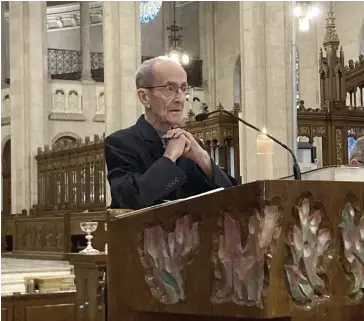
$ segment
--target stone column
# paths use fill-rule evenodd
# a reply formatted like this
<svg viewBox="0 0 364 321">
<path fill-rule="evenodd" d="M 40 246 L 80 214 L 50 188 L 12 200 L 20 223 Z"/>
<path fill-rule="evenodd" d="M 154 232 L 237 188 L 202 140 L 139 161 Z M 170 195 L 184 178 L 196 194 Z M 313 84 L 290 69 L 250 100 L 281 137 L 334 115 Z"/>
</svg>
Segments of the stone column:
<svg viewBox="0 0 364 321">
<path fill-rule="evenodd" d="M 134 124 L 142 112 L 142 108 L 136 95 L 135 76 L 136 71 L 141 62 L 141 37 L 139 15 L 139 2 L 113 2 L 104 2 L 104 21 L 103 28 L 104 58 L 105 98 L 106 136 L 119 129 L 128 127 Z"/>
<path fill-rule="evenodd" d="M 10 68 L 11 126 L 11 157 L 12 213 L 20 213 L 22 209 L 29 210 L 32 205 L 37 203 L 37 169 L 35 157 L 37 153 L 37 148 L 44 145 L 47 138 L 48 110 L 48 104 L 47 56 L 46 2 L 10 2 L 9 28 L 10 50 Z"/>
<path fill-rule="evenodd" d="M 217 103 L 218 105 L 216 94 L 217 90 L 216 89 L 217 80 L 216 73 L 216 52 L 215 29 L 215 4 L 211 1 L 206 2 L 199 2 L 200 40 L 200 51 L 201 59 L 204 61 L 203 74 L 204 83 L 203 84 L 205 97 L 205 101 L 209 107 L 209 111 L 216 109 Z"/>
<path fill-rule="evenodd" d="M 8 35 L 9 35 L 8 31 L 9 29 L 4 17 L 6 8 L 6 2 L 2 0 L 1 5 L 1 74 L 2 88 L 7 87 L 9 86 L 5 83 L 6 78 L 10 77 L 9 76 L 9 61 L 7 53 L 8 43 L 9 39 Z"/>
<path fill-rule="evenodd" d="M 290 59 L 290 41 L 289 8 L 289 3 L 279 2 L 245 2 L 240 2 L 241 83 L 242 89 L 242 114 L 243 118 L 260 128 L 266 127 L 269 133 L 291 146 L 292 141 L 290 136 L 291 126 L 292 93 Z M 240 130 L 240 145 L 243 149 L 240 153 L 243 171 L 244 182 L 254 181 L 259 178 L 259 171 L 257 155 L 257 132 L 245 127 Z M 280 146 L 274 145 L 274 178 L 279 178 L 291 172 L 289 165 L 289 156 Z"/>
<path fill-rule="evenodd" d="M 87 81 L 92 81 L 91 72 L 91 62 L 90 39 L 90 1 L 80 1 L 80 22 L 81 44 L 82 70 L 81 79 Z"/>
<path fill-rule="evenodd" d="M 310 21 L 310 29 L 305 32 L 300 31 L 297 24 L 296 31 L 296 41 L 299 63 L 299 88 L 300 100 L 304 100 L 306 108 L 320 108 L 319 75 L 318 71 L 319 69 L 318 61 L 319 46 L 317 46 L 317 36 L 318 32 L 317 30 L 318 26 L 317 21 L 314 19 Z M 295 21 L 297 22 L 297 17 Z"/>
</svg>

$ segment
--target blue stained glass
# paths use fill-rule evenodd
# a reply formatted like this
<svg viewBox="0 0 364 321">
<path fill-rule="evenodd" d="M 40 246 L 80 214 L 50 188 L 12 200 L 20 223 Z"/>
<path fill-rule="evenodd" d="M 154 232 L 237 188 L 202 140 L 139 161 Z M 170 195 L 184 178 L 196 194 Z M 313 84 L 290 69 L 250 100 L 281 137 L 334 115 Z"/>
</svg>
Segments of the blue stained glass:
<svg viewBox="0 0 364 321">
<path fill-rule="evenodd" d="M 348 139 L 348 157 L 350 160 L 350 156 L 352 151 L 354 147 L 355 142 L 355 138 L 351 136 L 349 136 Z"/>
<path fill-rule="evenodd" d="M 162 5 L 162 1 L 140 1 L 140 23 L 143 24 L 148 23 L 155 19 Z"/>
</svg>

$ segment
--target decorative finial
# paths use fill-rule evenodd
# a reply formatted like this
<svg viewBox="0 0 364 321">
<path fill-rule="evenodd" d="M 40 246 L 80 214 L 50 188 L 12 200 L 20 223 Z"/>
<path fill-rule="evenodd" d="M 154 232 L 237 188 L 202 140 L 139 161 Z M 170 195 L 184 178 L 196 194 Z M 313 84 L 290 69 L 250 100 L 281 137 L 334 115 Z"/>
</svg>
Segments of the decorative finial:
<svg viewBox="0 0 364 321">
<path fill-rule="evenodd" d="M 217 110 L 223 110 L 224 108 L 221 102 L 219 101 L 218 105 L 217 106 Z"/>
<path fill-rule="evenodd" d="M 335 19 L 334 14 L 331 9 L 331 11 L 327 13 L 327 17 L 326 20 L 327 22 L 326 27 L 326 31 L 323 43 L 324 45 L 326 44 L 336 42 L 334 43 L 339 43 L 339 38 L 336 32 Z"/>
</svg>

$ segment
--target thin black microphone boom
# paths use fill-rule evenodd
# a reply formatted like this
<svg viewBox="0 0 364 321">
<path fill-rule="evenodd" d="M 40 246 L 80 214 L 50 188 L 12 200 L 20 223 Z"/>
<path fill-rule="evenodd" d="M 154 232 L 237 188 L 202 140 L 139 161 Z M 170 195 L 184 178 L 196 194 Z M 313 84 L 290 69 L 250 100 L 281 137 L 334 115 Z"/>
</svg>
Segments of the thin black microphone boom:
<svg viewBox="0 0 364 321">
<path fill-rule="evenodd" d="M 277 139 L 271 135 L 267 133 L 265 133 L 255 126 L 247 122 L 241 118 L 228 111 L 222 109 L 214 111 L 205 113 L 202 113 L 195 116 L 195 120 L 198 121 L 203 121 L 207 119 L 209 115 L 216 113 L 223 113 L 227 114 L 241 122 L 247 126 L 265 135 L 288 151 L 291 155 L 293 159 L 293 171 L 295 179 L 296 180 L 301 180 L 301 174 L 300 167 L 299 167 L 297 159 L 293 152 L 288 146 Z"/>
</svg>

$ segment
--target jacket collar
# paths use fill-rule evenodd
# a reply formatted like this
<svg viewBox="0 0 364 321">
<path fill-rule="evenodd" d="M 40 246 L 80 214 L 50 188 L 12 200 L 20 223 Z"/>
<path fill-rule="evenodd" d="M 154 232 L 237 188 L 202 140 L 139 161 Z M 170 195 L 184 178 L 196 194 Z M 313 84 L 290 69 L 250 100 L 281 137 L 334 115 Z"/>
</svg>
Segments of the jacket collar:
<svg viewBox="0 0 364 321">
<path fill-rule="evenodd" d="M 155 128 L 146 121 L 144 115 L 141 115 L 138 120 L 136 124 L 140 131 L 140 133 L 143 139 L 150 142 L 157 143 L 162 143 L 161 137 L 159 135 Z"/>
</svg>

